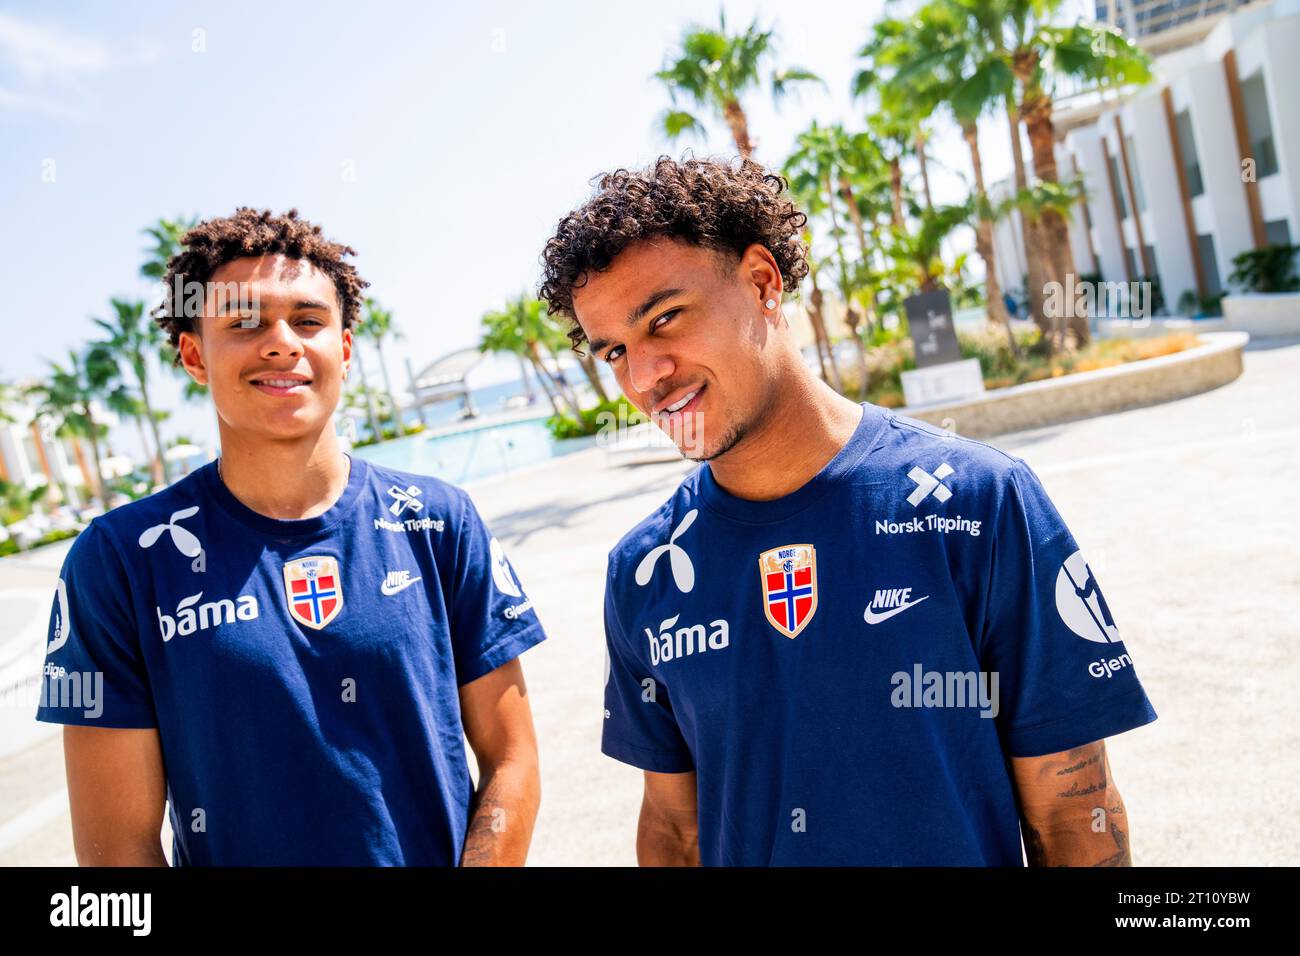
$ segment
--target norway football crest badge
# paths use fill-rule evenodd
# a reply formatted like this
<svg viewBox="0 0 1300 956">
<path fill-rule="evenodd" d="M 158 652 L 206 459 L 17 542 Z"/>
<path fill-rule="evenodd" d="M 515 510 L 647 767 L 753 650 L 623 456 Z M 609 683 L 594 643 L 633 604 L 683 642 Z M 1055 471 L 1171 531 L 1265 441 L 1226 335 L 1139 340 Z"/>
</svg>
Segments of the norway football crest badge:
<svg viewBox="0 0 1300 956">
<path fill-rule="evenodd" d="M 340 570 L 337 559 L 327 556 L 297 558 L 284 564 L 285 592 L 291 616 L 302 625 L 315 629 L 321 629 L 337 617 L 343 603 Z"/>
<path fill-rule="evenodd" d="M 818 602 L 815 549 L 811 544 L 785 546 L 763 552 L 759 558 L 760 574 L 763 590 L 764 612 L 772 626 L 789 638 L 794 639 L 813 617 Z"/>
</svg>

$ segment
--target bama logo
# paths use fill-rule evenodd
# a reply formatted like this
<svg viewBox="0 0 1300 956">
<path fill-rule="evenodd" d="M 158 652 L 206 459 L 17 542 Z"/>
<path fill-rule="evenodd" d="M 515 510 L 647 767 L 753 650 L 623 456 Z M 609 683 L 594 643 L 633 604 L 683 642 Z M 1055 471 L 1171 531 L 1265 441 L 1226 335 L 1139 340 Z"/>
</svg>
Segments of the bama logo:
<svg viewBox="0 0 1300 956">
<path fill-rule="evenodd" d="M 237 620 L 247 621 L 255 619 L 260 615 L 256 597 L 251 595 L 240 595 L 237 600 L 220 599 L 199 604 L 202 591 L 181 600 L 173 614 L 164 614 L 159 607 L 155 607 L 163 642 L 168 642 L 176 635 L 186 636 L 202 630 L 207 630 L 219 624 L 230 624 Z"/>
<path fill-rule="evenodd" d="M 681 615 L 676 615 L 661 622 L 657 636 L 649 627 L 643 628 L 649 643 L 651 665 L 657 665 L 679 658 L 709 651 L 718 651 L 729 647 L 729 623 L 725 620 L 714 620 L 707 627 L 701 624 L 674 629 Z"/>
</svg>

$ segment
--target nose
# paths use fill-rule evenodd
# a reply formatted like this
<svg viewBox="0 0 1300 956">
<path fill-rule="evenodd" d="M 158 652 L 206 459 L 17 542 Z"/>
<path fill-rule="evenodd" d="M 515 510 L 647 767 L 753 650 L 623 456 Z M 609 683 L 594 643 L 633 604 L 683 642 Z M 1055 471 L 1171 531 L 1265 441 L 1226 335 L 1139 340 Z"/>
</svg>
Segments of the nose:
<svg viewBox="0 0 1300 956">
<path fill-rule="evenodd" d="M 671 376 L 675 370 L 675 363 L 671 357 L 651 343 L 644 343 L 628 349 L 626 353 L 628 381 L 633 390 L 640 394 L 650 393 L 658 383 Z"/>
<path fill-rule="evenodd" d="M 262 336 L 261 349 L 262 358 L 290 356 L 294 357 L 302 355 L 303 349 L 302 342 L 288 321 L 282 320 L 277 322 L 273 322 Z"/>
</svg>

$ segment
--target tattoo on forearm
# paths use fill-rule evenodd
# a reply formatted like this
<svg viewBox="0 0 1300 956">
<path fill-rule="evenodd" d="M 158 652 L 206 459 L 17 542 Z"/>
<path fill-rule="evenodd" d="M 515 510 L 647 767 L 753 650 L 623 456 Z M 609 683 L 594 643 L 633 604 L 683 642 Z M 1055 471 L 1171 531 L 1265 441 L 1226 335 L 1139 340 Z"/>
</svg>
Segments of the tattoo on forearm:
<svg viewBox="0 0 1300 956">
<path fill-rule="evenodd" d="M 1127 836 L 1116 820 L 1111 820 L 1108 828 L 1118 852 L 1092 865 L 1096 867 L 1124 867 L 1131 866 L 1131 854 Z"/>
<path fill-rule="evenodd" d="M 489 779 L 477 795 L 466 837 L 462 857 L 462 866 L 488 865 L 495 858 L 499 841 L 506 830 L 492 824 L 506 812 L 502 802 L 502 788 L 497 780 Z"/>
<path fill-rule="evenodd" d="M 1094 754 L 1085 759 L 1056 771 L 1057 776 L 1067 775 L 1078 771 L 1099 761 L 1099 756 Z"/>
<path fill-rule="evenodd" d="M 1107 778 L 1103 775 L 1100 781 L 1081 787 L 1078 781 L 1073 781 L 1068 789 L 1057 793 L 1056 797 L 1071 797 L 1082 796 L 1106 791 L 1108 787 Z"/>
</svg>

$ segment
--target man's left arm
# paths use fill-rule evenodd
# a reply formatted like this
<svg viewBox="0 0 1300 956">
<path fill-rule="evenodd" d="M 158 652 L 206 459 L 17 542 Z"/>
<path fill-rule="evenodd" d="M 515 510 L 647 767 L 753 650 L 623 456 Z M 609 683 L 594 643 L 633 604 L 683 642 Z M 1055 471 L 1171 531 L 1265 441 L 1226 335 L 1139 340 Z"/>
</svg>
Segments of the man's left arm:
<svg viewBox="0 0 1300 956">
<path fill-rule="evenodd" d="M 535 735 L 522 668 L 517 658 L 460 687 L 463 728 L 478 765 L 479 783 L 470 807 L 470 818 L 461 860 L 461 866 L 522 866 L 525 861 L 540 801 L 539 763 Z"/>
<path fill-rule="evenodd" d="M 1044 756 L 1011 758 L 1028 864 L 1035 867 L 1058 866 L 1131 867 L 1128 824 L 1123 802 L 1109 767 L 1103 739 L 1082 746 Z"/>
</svg>

